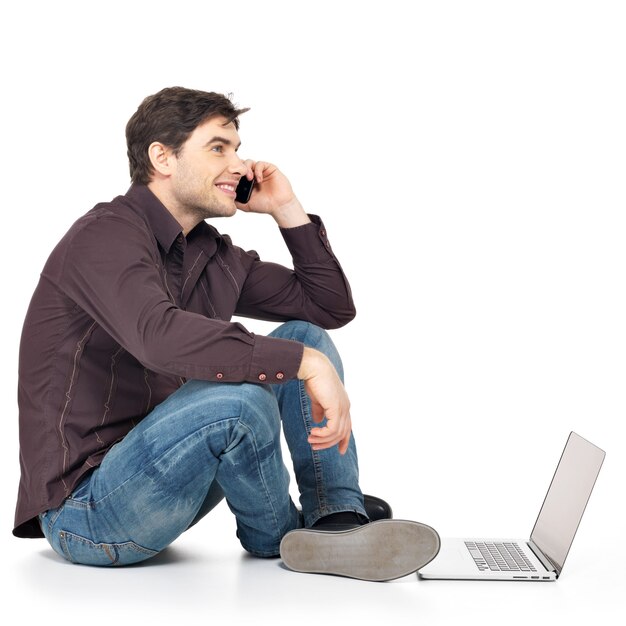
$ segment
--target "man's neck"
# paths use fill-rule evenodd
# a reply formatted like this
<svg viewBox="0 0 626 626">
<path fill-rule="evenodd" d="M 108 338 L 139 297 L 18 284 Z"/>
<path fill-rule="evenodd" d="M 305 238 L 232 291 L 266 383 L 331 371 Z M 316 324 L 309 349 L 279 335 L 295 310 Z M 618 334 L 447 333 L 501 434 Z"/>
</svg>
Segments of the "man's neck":
<svg viewBox="0 0 626 626">
<path fill-rule="evenodd" d="M 148 182 L 147 186 L 150 190 L 177 221 L 181 226 L 182 231 L 185 236 L 201 221 L 201 218 L 191 215 L 180 207 L 179 204 L 166 187 L 155 180 Z"/>
</svg>

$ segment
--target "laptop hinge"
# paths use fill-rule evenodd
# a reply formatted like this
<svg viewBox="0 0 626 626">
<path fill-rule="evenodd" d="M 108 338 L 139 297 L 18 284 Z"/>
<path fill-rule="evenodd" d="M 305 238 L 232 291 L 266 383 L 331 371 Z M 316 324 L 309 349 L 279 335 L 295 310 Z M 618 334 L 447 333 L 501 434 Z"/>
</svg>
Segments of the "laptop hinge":
<svg viewBox="0 0 626 626">
<path fill-rule="evenodd" d="M 532 540 L 529 540 L 527 545 L 528 545 L 547 571 L 553 571 L 556 573 L 557 579 L 560 574 L 560 569 L 548 558 Z"/>
</svg>

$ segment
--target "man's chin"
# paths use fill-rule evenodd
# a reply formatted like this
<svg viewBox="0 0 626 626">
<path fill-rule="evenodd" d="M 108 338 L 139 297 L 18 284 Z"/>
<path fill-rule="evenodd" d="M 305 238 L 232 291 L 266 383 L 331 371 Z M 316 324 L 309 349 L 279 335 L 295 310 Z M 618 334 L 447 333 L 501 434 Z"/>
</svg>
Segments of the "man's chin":
<svg viewBox="0 0 626 626">
<path fill-rule="evenodd" d="M 203 219 L 210 219 L 222 217 L 230 217 L 234 216 L 237 212 L 237 208 L 233 202 L 232 206 L 226 206 L 222 205 L 218 207 L 206 207 L 198 209 L 198 213 L 201 214 Z"/>
<path fill-rule="evenodd" d="M 230 217 L 234 216 L 237 212 L 237 207 L 235 207 L 234 202 L 232 207 L 225 208 L 221 214 L 220 213 L 219 217 Z"/>
</svg>

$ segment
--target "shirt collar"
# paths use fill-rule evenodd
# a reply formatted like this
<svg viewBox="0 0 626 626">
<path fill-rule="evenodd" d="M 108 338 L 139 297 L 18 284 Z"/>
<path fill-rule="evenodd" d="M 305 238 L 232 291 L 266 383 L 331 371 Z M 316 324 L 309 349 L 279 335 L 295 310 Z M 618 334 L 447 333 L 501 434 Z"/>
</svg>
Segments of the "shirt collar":
<svg viewBox="0 0 626 626">
<path fill-rule="evenodd" d="M 140 184 L 133 183 L 125 195 L 132 209 L 145 219 L 161 247 L 168 253 L 175 240 L 182 232 L 181 226 L 173 216 L 147 186 Z M 214 255 L 217 250 L 219 241 L 221 237 L 216 229 L 202 221 L 187 236 L 189 244 L 192 240 L 194 244 L 199 247 L 210 257 Z"/>
</svg>

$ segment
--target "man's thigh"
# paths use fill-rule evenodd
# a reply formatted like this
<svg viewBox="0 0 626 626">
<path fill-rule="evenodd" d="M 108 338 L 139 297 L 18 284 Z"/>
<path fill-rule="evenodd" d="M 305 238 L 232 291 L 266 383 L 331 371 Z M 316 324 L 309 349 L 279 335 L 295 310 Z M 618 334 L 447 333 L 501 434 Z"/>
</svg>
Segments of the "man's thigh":
<svg viewBox="0 0 626 626">
<path fill-rule="evenodd" d="M 275 396 L 267 386 L 190 381 L 150 413 L 120 442 L 110 449 L 99 468 L 86 478 L 60 508 L 45 515 L 42 524 L 46 526 L 44 530 L 54 548 L 69 560 L 99 565 L 125 564 L 148 558 L 164 548 L 189 527 L 205 506 L 211 485 L 215 494 L 221 489 L 214 483 L 221 456 L 238 445 L 248 434 L 253 422 L 255 439 L 264 445 L 262 427 L 279 419 Z M 275 435 L 269 432 L 268 441 Z"/>
</svg>

